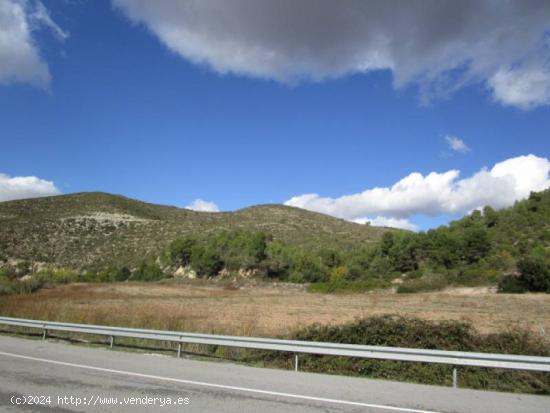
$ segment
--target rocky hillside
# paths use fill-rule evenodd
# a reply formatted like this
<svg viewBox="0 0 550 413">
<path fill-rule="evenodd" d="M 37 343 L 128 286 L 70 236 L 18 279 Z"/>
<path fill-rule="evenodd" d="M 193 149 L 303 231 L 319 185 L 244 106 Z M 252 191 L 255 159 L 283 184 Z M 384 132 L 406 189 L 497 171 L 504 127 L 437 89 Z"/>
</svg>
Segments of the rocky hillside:
<svg viewBox="0 0 550 413">
<path fill-rule="evenodd" d="M 150 204 L 119 196 L 103 193 L 79 193 L 75 194 L 4 202 L 0 203 L 0 261 L 24 260 L 74 268 L 98 268 L 111 265 L 135 265 L 145 257 L 157 255 L 174 239 L 188 235 L 202 235 L 223 230 L 242 229 L 269 232 L 277 240 L 311 249 L 329 246 L 343 247 L 375 242 L 389 229 L 356 224 L 321 214 L 281 205 L 267 205 L 255 206 L 232 212 L 215 213 L 199 212 L 173 207 Z"/>
</svg>

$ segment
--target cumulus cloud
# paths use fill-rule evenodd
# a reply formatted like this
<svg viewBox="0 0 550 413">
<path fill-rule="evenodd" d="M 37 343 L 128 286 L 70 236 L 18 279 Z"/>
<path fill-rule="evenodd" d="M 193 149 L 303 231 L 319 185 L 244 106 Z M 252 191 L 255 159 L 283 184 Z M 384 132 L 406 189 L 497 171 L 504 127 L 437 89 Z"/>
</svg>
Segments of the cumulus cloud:
<svg viewBox="0 0 550 413">
<path fill-rule="evenodd" d="M 288 200 L 284 204 L 319 212 L 350 220 L 360 220 L 370 216 L 378 216 L 395 219 L 405 219 L 417 214 L 432 216 L 447 214 L 464 213 L 480 206 L 490 205 L 495 208 L 503 208 L 511 205 L 517 200 L 527 197 L 531 191 L 539 191 L 550 187 L 550 160 L 532 155 L 527 155 L 508 159 L 495 164 L 491 169 L 484 168 L 471 176 L 461 179 L 459 170 L 451 170 L 444 172 L 432 172 L 426 175 L 414 172 L 405 177 L 390 187 L 375 187 L 356 194 L 346 195 L 336 198 L 322 197 L 317 194 L 307 194 L 296 196 Z"/>
<path fill-rule="evenodd" d="M 370 1 L 358 0 L 178 0 L 113 0 L 114 5 L 134 23 L 144 25 L 172 51 L 195 63 L 207 65 L 219 73 L 233 73 L 293 83 L 305 80 L 316 81 L 375 70 L 391 70 L 396 88 L 413 83 L 419 85 L 424 98 L 447 94 L 471 82 L 485 81 L 502 104 L 518 105 L 517 99 L 501 99 L 503 84 L 512 83 L 524 94 L 535 92 L 531 86 L 538 82 L 548 83 L 545 79 L 533 80 L 538 76 L 502 71 L 514 65 L 533 60 L 533 56 L 550 56 L 544 35 L 550 28 L 550 2 L 543 0 L 508 1 L 496 3 L 492 0 L 471 0 L 442 2 L 438 0 L 401 1 L 375 0 Z M 534 106 L 548 103 L 547 99 L 522 97 L 519 106 L 526 99 Z M 503 78 L 503 74 L 514 75 L 515 80 Z"/>
<path fill-rule="evenodd" d="M 201 199 L 196 199 L 190 204 L 185 207 L 187 209 L 204 212 L 219 212 L 219 209 L 217 205 L 213 202 L 205 201 Z"/>
<path fill-rule="evenodd" d="M 373 226 L 389 227 L 402 229 L 414 231 L 418 231 L 418 227 L 407 219 L 403 218 L 393 218 L 389 217 L 377 216 L 378 217 L 370 218 L 367 217 L 354 219 L 353 222 L 364 224 L 368 223 Z"/>
<path fill-rule="evenodd" d="M 8 84 L 18 82 L 28 83 L 35 86 L 47 89 L 52 78 L 47 64 L 41 56 L 33 35 L 41 28 L 48 28 L 61 42 L 69 36 L 52 19 L 46 7 L 39 1 L 17 0 L 1 0 L 0 5 L 0 84 Z"/>
<path fill-rule="evenodd" d="M 467 146 L 463 140 L 455 136 L 446 135 L 445 139 L 450 149 L 456 152 L 463 153 L 469 152 L 470 148 Z"/>
<path fill-rule="evenodd" d="M 533 67 L 524 67 L 512 69 L 507 68 L 498 70 L 489 80 L 489 83 L 494 92 L 494 99 L 502 104 L 515 106 L 526 110 L 535 107 L 550 104 L 550 68 L 541 65 Z"/>
<path fill-rule="evenodd" d="M 57 195 L 61 193 L 53 182 L 41 179 L 34 176 L 20 177 L 11 177 L 5 174 L 0 174 L 0 202 L 18 199 L 33 198 L 45 196 Z"/>
</svg>

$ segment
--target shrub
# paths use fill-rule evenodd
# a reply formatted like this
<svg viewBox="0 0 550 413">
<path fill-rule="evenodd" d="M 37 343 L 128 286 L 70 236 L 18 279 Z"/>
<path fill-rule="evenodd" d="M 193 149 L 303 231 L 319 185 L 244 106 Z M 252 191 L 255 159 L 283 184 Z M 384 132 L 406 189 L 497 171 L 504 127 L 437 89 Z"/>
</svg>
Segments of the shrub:
<svg viewBox="0 0 550 413">
<path fill-rule="evenodd" d="M 498 271 L 490 268 L 486 265 L 475 265 L 473 266 L 467 267 L 459 271 L 456 278 L 456 282 L 461 285 L 470 286 L 475 286 L 491 284 L 495 284 L 498 280 L 500 275 Z"/>
<path fill-rule="evenodd" d="M 303 281 L 308 282 L 316 282 L 327 281 L 328 275 L 320 265 L 318 259 L 312 255 L 303 253 L 294 258 L 293 269 L 292 273 L 299 273 L 303 277 Z"/>
<path fill-rule="evenodd" d="M 192 253 L 196 243 L 195 239 L 189 238 L 185 238 L 183 239 L 178 239 L 174 241 L 169 245 L 168 249 L 168 253 L 172 264 L 180 266 L 180 265 L 187 266 L 190 262 Z"/>
<path fill-rule="evenodd" d="M 81 275 L 78 273 L 70 270 L 64 269 L 52 269 L 48 270 L 42 271 L 34 275 L 33 278 L 38 278 L 45 284 L 66 284 L 68 283 L 82 281 Z"/>
<path fill-rule="evenodd" d="M 519 277 L 519 282 L 524 285 L 527 290 L 537 292 L 550 292 L 550 268 L 543 259 L 536 257 L 529 257 L 520 260 L 518 263 L 518 269 L 520 273 Z"/>
<path fill-rule="evenodd" d="M 342 263 L 342 259 L 341 254 L 337 251 L 333 249 L 327 248 L 323 248 L 318 253 L 321 263 L 325 266 L 331 268 L 339 267 Z"/>
<path fill-rule="evenodd" d="M 530 333 L 521 331 L 506 333 L 483 335 L 474 330 L 469 323 L 454 321 L 433 322 L 410 317 L 387 315 L 357 320 L 343 325 L 313 325 L 293 333 L 289 338 L 297 340 L 397 347 L 496 353 L 521 354 L 547 356 L 549 352 L 547 347 Z M 395 380 L 419 382 L 429 384 L 451 384 L 452 366 L 420 363 L 313 355 L 300 355 L 300 368 L 305 371 L 362 376 Z M 518 372 L 506 370 L 460 367 L 459 372 L 459 382 L 461 387 L 550 394 L 550 377 L 547 373 L 529 372 Z M 285 366 L 291 362 L 294 354 L 288 353 L 262 352 L 257 356 L 270 365 Z"/>
<path fill-rule="evenodd" d="M 374 277 L 382 277 L 391 273 L 393 269 L 390 262 L 389 258 L 381 256 L 375 256 L 371 263 L 369 267 L 368 274 Z"/>
<path fill-rule="evenodd" d="M 302 273 L 296 272 L 291 272 L 289 276 L 288 277 L 288 281 L 292 283 L 304 283 L 304 277 Z"/>
<path fill-rule="evenodd" d="M 527 288 L 523 284 L 516 275 L 507 275 L 502 278 L 498 284 L 498 293 L 522 293 L 527 292 Z"/>
<path fill-rule="evenodd" d="M 143 262 L 138 269 L 134 271 L 131 275 L 130 279 L 138 281 L 154 281 L 166 278 L 166 276 L 160 267 L 154 262 Z"/>
<path fill-rule="evenodd" d="M 10 280 L 6 278 L 0 279 L 0 295 L 17 294 L 27 294 L 35 292 L 42 288 L 44 284 L 43 280 L 39 277 L 36 276 L 23 281 L 19 280 Z"/>
<path fill-rule="evenodd" d="M 129 279 L 131 275 L 131 271 L 126 267 L 122 267 L 122 268 L 115 270 L 112 274 L 111 272 L 111 277 L 112 281 L 125 281 Z"/>
<path fill-rule="evenodd" d="M 132 275 L 130 270 L 126 266 L 121 268 L 110 268 L 104 271 L 99 272 L 94 274 L 91 274 L 85 278 L 87 281 L 92 282 L 96 281 L 101 282 L 119 282 L 128 280 Z M 151 271 L 151 268 L 148 268 L 147 271 Z M 140 274 L 138 277 L 142 276 Z"/>
<path fill-rule="evenodd" d="M 217 275 L 222 269 L 224 264 L 219 255 L 215 250 L 209 248 L 195 247 L 193 250 L 191 257 L 191 266 L 198 276 L 203 277 L 209 277 Z"/>
</svg>

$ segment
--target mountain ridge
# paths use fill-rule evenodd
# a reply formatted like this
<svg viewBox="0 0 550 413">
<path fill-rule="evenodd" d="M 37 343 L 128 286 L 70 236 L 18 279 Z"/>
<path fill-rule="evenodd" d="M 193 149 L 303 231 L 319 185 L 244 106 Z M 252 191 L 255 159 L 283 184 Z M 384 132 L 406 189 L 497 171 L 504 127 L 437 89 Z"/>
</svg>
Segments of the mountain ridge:
<svg viewBox="0 0 550 413">
<path fill-rule="evenodd" d="M 266 231 L 278 240 L 310 249 L 330 245 L 346 248 L 379 241 L 383 234 L 394 229 L 358 224 L 319 213 L 279 204 L 252 205 L 235 211 L 215 212 L 205 212 L 145 202 L 118 195 L 101 192 L 82 192 L 71 194 L 0 202 L 0 260 L 16 259 L 41 262 L 76 268 L 101 267 L 113 265 L 135 265 L 145 257 L 158 254 L 172 241 L 180 237 L 229 230 Z"/>
</svg>

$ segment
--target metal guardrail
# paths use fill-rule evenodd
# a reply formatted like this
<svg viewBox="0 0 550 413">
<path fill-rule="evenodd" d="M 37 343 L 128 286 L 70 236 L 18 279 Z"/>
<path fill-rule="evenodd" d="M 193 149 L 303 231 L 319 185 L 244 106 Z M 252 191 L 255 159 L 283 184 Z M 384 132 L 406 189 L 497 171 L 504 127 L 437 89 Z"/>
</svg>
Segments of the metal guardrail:
<svg viewBox="0 0 550 413">
<path fill-rule="evenodd" d="M 106 326 L 55 322 L 4 317 L 0 317 L 0 324 L 13 326 L 42 329 L 44 340 L 47 336 L 48 331 L 61 331 L 100 335 L 110 337 L 110 345 L 113 346 L 116 337 L 122 337 L 173 342 L 178 343 L 177 355 L 181 356 L 182 344 L 201 344 L 296 353 L 295 369 L 298 369 L 298 353 L 403 361 L 445 364 L 453 366 L 453 384 L 456 388 L 456 366 L 462 366 L 495 368 L 550 372 L 550 357 L 451 351 L 376 346 L 288 340 L 234 336 L 202 334 Z"/>
</svg>

